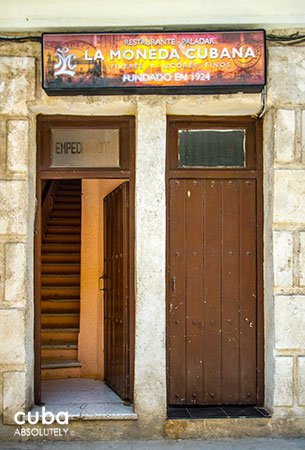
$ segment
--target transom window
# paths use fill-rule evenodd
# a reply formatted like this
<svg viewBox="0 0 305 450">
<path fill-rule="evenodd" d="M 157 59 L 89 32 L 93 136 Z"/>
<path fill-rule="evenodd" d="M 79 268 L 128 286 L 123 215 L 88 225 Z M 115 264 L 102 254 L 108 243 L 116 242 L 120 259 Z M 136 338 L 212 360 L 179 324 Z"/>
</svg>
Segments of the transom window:
<svg viewBox="0 0 305 450">
<path fill-rule="evenodd" d="M 93 129 L 55 128 L 51 130 L 51 167 L 119 167 L 120 163 L 119 129 Z"/>
<path fill-rule="evenodd" d="M 168 116 L 168 169 L 185 173 L 188 171 L 205 172 L 210 170 L 223 172 L 235 170 L 239 171 L 252 170 L 256 169 L 256 127 L 252 117 L 191 117 L 187 118 L 184 116 Z"/>
<path fill-rule="evenodd" d="M 229 130 L 229 129 L 198 129 L 194 130 L 178 130 L 178 167 L 245 167 L 245 153 L 246 133 L 244 129 Z"/>
</svg>

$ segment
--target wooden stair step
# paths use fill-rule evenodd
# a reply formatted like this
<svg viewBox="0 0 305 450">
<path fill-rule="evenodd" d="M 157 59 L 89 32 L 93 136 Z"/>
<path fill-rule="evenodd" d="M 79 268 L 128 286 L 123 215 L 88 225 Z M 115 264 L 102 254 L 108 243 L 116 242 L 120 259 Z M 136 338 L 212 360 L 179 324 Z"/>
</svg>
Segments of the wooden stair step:
<svg viewBox="0 0 305 450">
<path fill-rule="evenodd" d="M 45 368 L 41 370 L 41 376 L 42 380 L 52 380 L 63 379 L 76 378 L 80 378 L 81 376 L 81 365 L 76 367 L 52 368 Z"/>
<path fill-rule="evenodd" d="M 78 234 L 80 234 L 81 230 L 80 225 L 76 226 L 70 225 L 72 224 L 60 225 L 49 225 L 48 223 L 46 233 L 46 235 L 51 234 L 59 234 L 68 235 L 73 233 Z"/>
<path fill-rule="evenodd" d="M 79 218 L 68 217 L 64 217 L 62 218 L 52 218 L 48 219 L 47 226 L 67 226 L 65 225 L 72 226 L 76 226 L 80 227 L 81 225 L 81 219 Z"/>
<path fill-rule="evenodd" d="M 64 210 L 65 211 L 69 210 L 77 212 L 78 210 L 80 215 L 81 205 L 82 204 L 77 204 L 55 203 L 52 211 L 60 211 Z"/>
<path fill-rule="evenodd" d="M 72 299 L 79 298 L 80 294 L 80 286 L 78 285 L 76 286 L 42 286 L 41 289 L 41 297 L 43 300 L 52 299 L 65 299 L 67 298 Z"/>
<path fill-rule="evenodd" d="M 80 264 L 71 262 L 65 263 L 59 263 L 53 262 L 55 263 L 42 263 L 41 266 L 41 271 L 43 275 L 46 274 L 75 274 L 79 275 L 80 273 Z"/>
<path fill-rule="evenodd" d="M 71 186 L 61 186 L 58 188 L 57 195 L 62 195 L 70 197 L 71 196 L 81 196 L 81 191 L 80 187 L 78 188 Z"/>
<path fill-rule="evenodd" d="M 80 303 L 79 299 L 48 299 L 46 300 L 42 300 L 41 303 L 41 309 L 42 313 L 79 313 L 80 309 Z"/>
<path fill-rule="evenodd" d="M 44 359 L 53 359 L 59 360 L 63 359 L 64 360 L 76 360 L 78 356 L 77 351 L 77 345 L 73 345 L 69 346 L 68 344 L 65 344 L 61 345 L 42 345 L 41 348 L 41 358 Z"/>
<path fill-rule="evenodd" d="M 43 243 L 53 243 L 57 244 L 66 243 L 73 243 L 77 244 L 80 243 L 81 239 L 80 234 L 66 234 L 68 235 L 61 234 L 63 235 L 57 234 L 49 234 L 43 237 Z"/>
<path fill-rule="evenodd" d="M 58 185 L 58 189 L 77 189 L 75 188 L 81 189 L 81 180 L 75 180 L 71 179 L 67 180 L 67 179 L 65 180 L 61 180 Z"/>
<path fill-rule="evenodd" d="M 45 313 L 41 315 L 41 324 L 43 328 L 74 328 L 79 327 L 79 314 L 77 313 Z"/>
<path fill-rule="evenodd" d="M 41 276 L 42 288 L 50 286 L 56 286 L 61 288 L 67 286 L 72 286 L 74 287 L 79 286 L 80 280 L 80 275 L 78 274 L 45 274 Z"/>
<path fill-rule="evenodd" d="M 41 347 L 44 349 L 60 349 L 64 350 L 71 349 L 77 349 L 77 345 L 76 344 L 72 344 L 66 343 L 61 344 L 47 343 L 43 343 Z"/>
<path fill-rule="evenodd" d="M 58 195 L 58 193 L 56 197 L 54 197 L 54 205 L 63 204 L 61 203 L 68 204 L 75 204 L 80 206 L 81 204 L 81 197 L 79 196 L 72 196 Z"/>
<path fill-rule="evenodd" d="M 50 218 L 79 218 L 81 217 L 81 213 L 80 210 L 76 211 L 59 210 L 55 211 L 53 209 L 50 215 Z"/>
<path fill-rule="evenodd" d="M 76 344 L 77 346 L 78 340 L 79 328 L 41 328 L 41 340 L 42 344 L 62 344 L 66 343 L 71 344 Z"/>
<path fill-rule="evenodd" d="M 54 243 L 49 243 L 45 244 L 42 244 L 42 252 L 45 253 L 54 253 L 52 252 L 61 253 L 79 253 L 80 251 L 80 244 L 72 243 L 62 243 L 58 244 Z"/>
<path fill-rule="evenodd" d="M 75 360 L 56 359 L 52 358 L 45 358 L 41 360 L 41 367 L 42 369 L 51 368 L 58 368 L 77 367 L 81 367 L 81 365 L 79 361 Z"/>
<path fill-rule="evenodd" d="M 78 348 L 80 299 L 80 256 L 81 222 L 81 180 L 57 180 L 57 190 L 53 198 L 53 207 L 46 221 L 46 227 L 42 241 L 41 268 L 41 341 L 42 379 L 54 379 L 58 378 L 80 376 L 80 364 L 77 360 L 78 354 Z"/>
<path fill-rule="evenodd" d="M 42 287 L 53 286 L 63 287 L 67 285 L 70 286 L 78 286 L 80 281 L 80 274 L 64 274 L 61 273 L 57 274 L 43 274 L 41 278 L 42 283 Z"/>
<path fill-rule="evenodd" d="M 76 190 L 70 193 L 67 191 L 59 191 L 54 198 L 54 204 L 62 203 L 69 204 L 81 204 L 82 198 L 81 192 Z"/>
<path fill-rule="evenodd" d="M 80 309 L 80 304 L 79 299 L 74 300 L 66 299 L 49 299 L 45 300 L 41 300 L 41 310 L 43 314 L 46 313 L 79 313 Z"/>
<path fill-rule="evenodd" d="M 80 261 L 80 253 L 74 253 L 70 254 L 68 253 L 52 252 L 54 253 L 42 254 L 41 259 L 41 260 L 43 264 L 48 263 L 64 264 L 73 263 L 79 263 Z"/>
</svg>

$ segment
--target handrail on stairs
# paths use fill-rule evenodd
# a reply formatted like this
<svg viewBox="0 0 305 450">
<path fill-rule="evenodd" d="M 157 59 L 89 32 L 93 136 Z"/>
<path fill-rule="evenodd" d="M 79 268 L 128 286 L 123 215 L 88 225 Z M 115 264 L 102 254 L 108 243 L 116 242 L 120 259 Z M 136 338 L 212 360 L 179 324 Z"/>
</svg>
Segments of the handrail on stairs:
<svg viewBox="0 0 305 450">
<path fill-rule="evenodd" d="M 42 234 L 44 235 L 46 231 L 47 220 L 53 207 L 54 201 L 54 197 L 56 194 L 58 186 L 58 184 L 57 180 L 47 180 L 46 184 L 45 185 L 42 190 Z"/>
</svg>

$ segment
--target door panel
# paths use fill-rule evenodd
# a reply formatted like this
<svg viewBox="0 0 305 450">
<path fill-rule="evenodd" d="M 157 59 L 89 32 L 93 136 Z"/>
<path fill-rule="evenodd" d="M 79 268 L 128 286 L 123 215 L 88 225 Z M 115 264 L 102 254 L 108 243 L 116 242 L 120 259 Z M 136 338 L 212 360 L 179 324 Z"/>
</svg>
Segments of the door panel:
<svg viewBox="0 0 305 450">
<path fill-rule="evenodd" d="M 130 400 L 129 351 L 130 351 L 129 338 L 129 187 L 128 182 L 125 182 L 109 194 L 104 200 L 104 206 L 105 270 L 104 278 L 105 294 L 104 323 L 105 331 L 105 382 L 125 400 Z"/>
<path fill-rule="evenodd" d="M 205 362 L 203 366 L 204 402 L 208 404 L 213 393 L 212 403 L 221 403 L 222 381 L 222 360 L 220 351 L 221 347 L 222 337 L 220 332 L 222 324 L 222 320 L 220 304 L 222 293 L 222 251 L 221 247 L 222 235 L 222 184 L 211 180 L 203 180 L 204 192 L 204 224 L 203 231 L 204 263 L 203 277 L 204 281 L 208 280 L 210 282 L 204 282 L 203 294 L 204 310 L 204 342 L 209 344 L 204 346 L 204 358 Z"/>
<path fill-rule="evenodd" d="M 169 184 L 169 257 L 168 322 L 168 370 L 169 404 L 254 404 L 257 400 L 257 361 L 256 324 L 257 304 L 256 282 L 257 272 L 256 249 L 257 232 L 256 217 L 256 179 L 214 179 L 182 180 L 172 179 Z"/>
<path fill-rule="evenodd" d="M 203 246 L 198 244 L 198 236 L 202 236 L 202 219 L 203 215 L 202 190 L 203 188 L 202 183 L 194 180 L 188 180 L 185 182 L 186 196 L 186 239 L 187 245 L 185 249 L 186 255 L 186 299 L 196 299 L 196 301 L 186 301 L 186 336 L 187 334 L 186 349 L 187 382 L 186 399 L 187 404 L 191 404 L 195 401 L 202 404 L 202 385 L 197 381 L 200 379 L 202 370 L 202 346 L 203 342 L 202 335 L 203 328 L 202 323 L 203 301 L 202 295 L 203 283 L 202 272 L 203 274 Z"/>
<path fill-rule="evenodd" d="M 186 256 L 184 250 L 184 238 L 186 218 L 185 208 L 186 204 L 180 200 L 184 197 L 185 187 L 185 181 L 173 180 L 169 194 L 171 208 L 175 213 L 175 221 L 172 221 L 170 215 L 170 224 L 171 228 L 169 233 L 170 245 L 170 255 L 171 265 L 169 295 L 171 299 L 169 306 L 169 333 L 170 337 L 168 359 L 168 365 L 169 377 L 171 381 L 170 398 L 173 404 L 178 403 L 184 399 L 185 395 L 185 390 L 186 352 L 180 350 L 185 348 L 186 321 L 185 323 L 186 309 L 185 297 L 186 291 L 185 277 L 186 267 Z"/>
</svg>

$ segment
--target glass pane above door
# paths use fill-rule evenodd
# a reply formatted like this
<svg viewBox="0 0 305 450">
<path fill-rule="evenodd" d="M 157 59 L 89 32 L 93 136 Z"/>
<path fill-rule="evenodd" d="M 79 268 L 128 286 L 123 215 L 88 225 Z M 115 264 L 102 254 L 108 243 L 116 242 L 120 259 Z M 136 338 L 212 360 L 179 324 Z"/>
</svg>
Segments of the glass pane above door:
<svg viewBox="0 0 305 450">
<path fill-rule="evenodd" d="M 184 168 L 209 167 L 217 167 L 221 168 L 234 167 L 246 167 L 246 156 L 245 152 L 246 144 L 246 129 L 188 129 L 188 130 L 178 130 L 178 167 Z"/>
<path fill-rule="evenodd" d="M 119 133 L 119 129 L 96 129 L 82 128 L 78 129 L 74 128 L 54 128 L 51 132 L 52 139 L 51 148 L 51 167 L 111 167 L 115 168 L 120 166 L 120 156 Z"/>
</svg>

